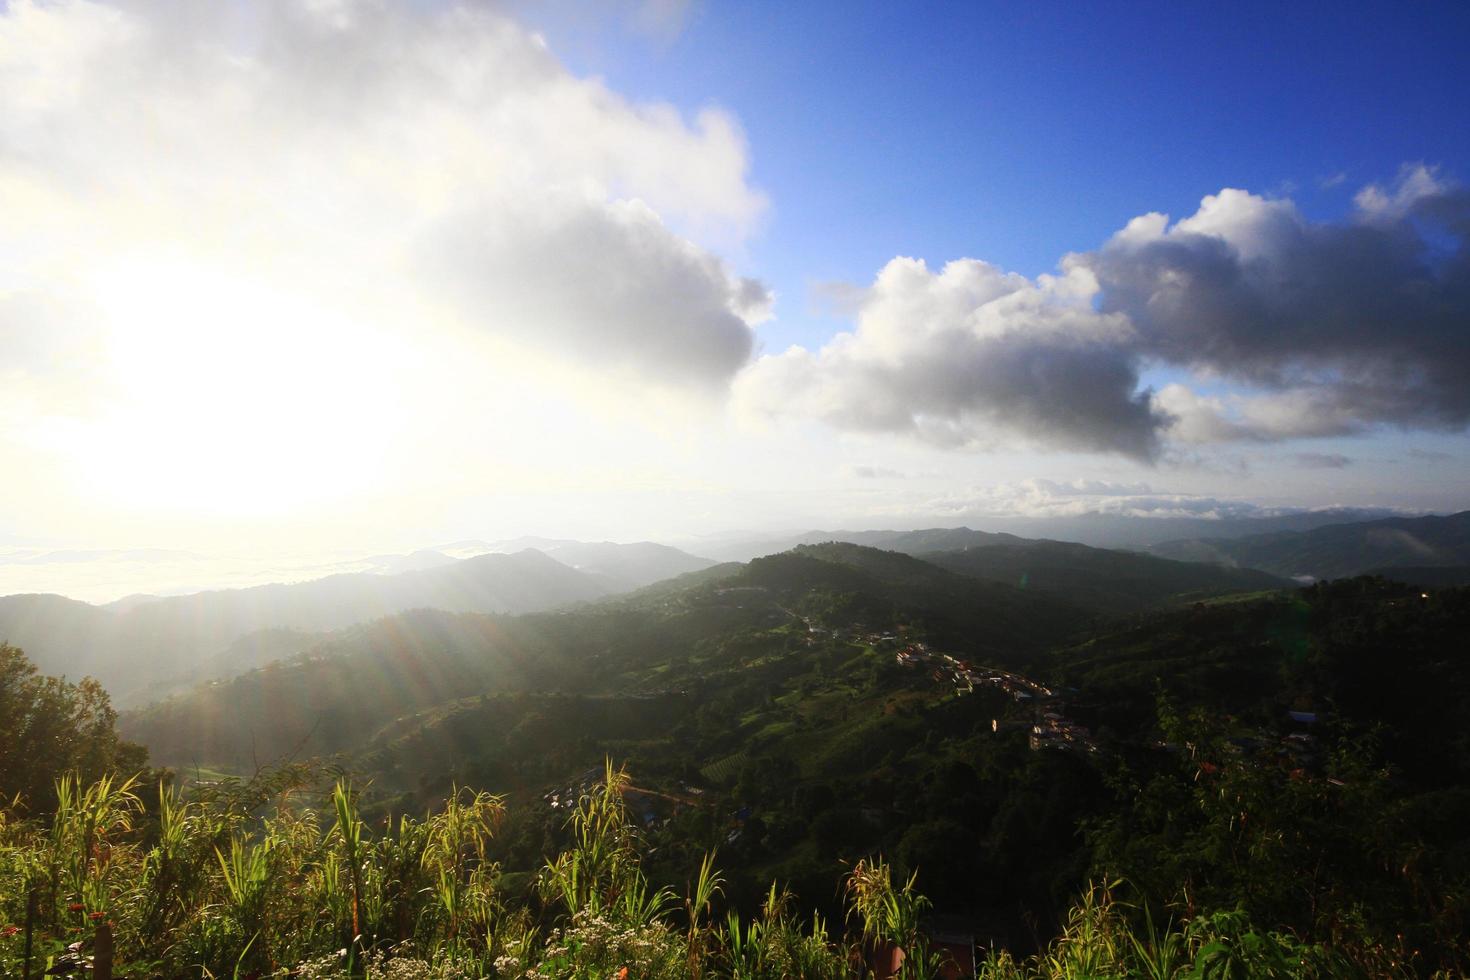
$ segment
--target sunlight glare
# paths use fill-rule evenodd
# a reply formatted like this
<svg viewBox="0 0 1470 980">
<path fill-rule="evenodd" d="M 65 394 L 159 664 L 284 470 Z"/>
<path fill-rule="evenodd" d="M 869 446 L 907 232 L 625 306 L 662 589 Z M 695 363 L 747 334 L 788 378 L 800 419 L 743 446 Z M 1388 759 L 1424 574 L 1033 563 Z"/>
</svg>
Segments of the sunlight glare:
<svg viewBox="0 0 1470 980">
<path fill-rule="evenodd" d="M 404 352 L 384 332 L 312 300 L 224 270 L 187 261 L 154 259 L 117 265 L 98 283 L 109 361 L 107 412 L 81 427 L 79 438 L 88 444 L 73 457 L 86 462 L 86 478 L 120 504 L 250 516 L 276 513 L 330 499 L 377 477 L 387 444 L 394 438 Z"/>
</svg>

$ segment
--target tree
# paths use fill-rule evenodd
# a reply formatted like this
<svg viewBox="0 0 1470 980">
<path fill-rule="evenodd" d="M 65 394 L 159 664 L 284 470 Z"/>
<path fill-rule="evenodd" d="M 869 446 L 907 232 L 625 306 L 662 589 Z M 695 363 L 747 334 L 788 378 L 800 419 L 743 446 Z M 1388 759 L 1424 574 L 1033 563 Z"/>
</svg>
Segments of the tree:
<svg viewBox="0 0 1470 980">
<path fill-rule="evenodd" d="M 55 805 L 55 780 L 60 774 L 75 771 L 86 784 L 110 772 L 137 773 L 146 763 L 146 749 L 120 739 L 115 729 L 116 714 L 107 693 L 97 681 L 88 677 L 77 683 L 42 675 L 19 648 L 0 642 L 0 797 L 7 799 L 19 795 L 33 813 L 48 813 Z"/>
</svg>

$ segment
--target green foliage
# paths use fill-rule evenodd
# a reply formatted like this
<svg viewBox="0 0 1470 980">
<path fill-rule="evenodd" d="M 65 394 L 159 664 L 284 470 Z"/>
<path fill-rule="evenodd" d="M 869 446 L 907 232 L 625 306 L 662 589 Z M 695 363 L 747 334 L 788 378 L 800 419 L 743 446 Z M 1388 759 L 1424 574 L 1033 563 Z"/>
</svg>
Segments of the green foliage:
<svg viewBox="0 0 1470 980">
<path fill-rule="evenodd" d="M 1113 892 L 1122 882 L 1106 885 L 1093 884 L 1073 907 L 1061 934 L 1035 956 L 1019 959 L 1004 951 L 991 951 L 977 969 L 977 980 L 1040 980 L 1044 978 L 1143 978 L 1150 980 L 1249 980 L 1256 978 L 1320 978 L 1412 975 L 1406 970 L 1356 963 L 1320 945 L 1304 943 L 1288 933 L 1258 930 L 1239 909 L 1200 915 L 1159 929 L 1150 911 L 1119 900 Z"/>
<path fill-rule="evenodd" d="M 670 892 L 650 888 L 640 866 L 645 855 L 623 799 L 631 784 L 625 772 L 608 765 L 603 780 L 584 794 L 569 821 L 573 844 L 547 862 L 541 885 L 549 904 L 517 904 L 499 890 L 487 849 L 506 812 L 498 797 L 461 792 L 422 822 L 404 817 L 375 837 L 357 816 L 355 796 L 341 781 L 327 793 L 328 812 L 317 812 L 284 791 L 261 817 L 240 808 L 245 791 L 188 799 L 165 787 L 147 810 L 129 782 L 106 779 L 84 786 L 70 777 L 55 789 L 60 805 L 48 821 L 0 813 L 0 883 L 0 918 L 25 924 L 0 930 L 0 972 L 13 976 L 51 964 L 62 973 L 102 955 L 103 939 L 115 938 L 119 974 L 420 978 L 495 977 L 815 978 L 850 977 L 853 963 L 880 949 L 902 949 L 901 978 L 945 976 L 946 959 L 928 940 L 924 917 L 929 905 L 911 876 L 899 884 L 881 858 L 858 861 L 843 882 L 849 937 L 831 936 L 820 916 L 799 920 L 790 891 L 773 882 L 754 917 L 715 912 L 723 882 L 711 854 L 702 858 L 680 914 Z M 1085 890 L 1056 939 L 1029 959 L 992 949 L 978 966 L 981 978 L 1124 977 L 1173 978 L 1412 976 L 1424 965 L 1381 947 L 1304 941 L 1288 929 L 1262 929 L 1244 907 L 1180 910 L 1161 927 L 1149 904 L 1118 899 L 1116 882 Z M 22 932 L 34 939 L 31 960 L 26 963 Z"/>
<path fill-rule="evenodd" d="M 74 772 L 89 782 L 113 770 L 134 771 L 142 767 L 146 754 L 142 748 L 119 739 L 114 727 L 116 716 L 106 691 L 90 677 L 74 684 L 62 679 L 42 676 L 19 648 L 0 642 L 0 798 L 22 797 L 35 812 L 48 813 L 57 803 L 52 791 L 60 774 Z"/>
<path fill-rule="evenodd" d="M 923 555 L 924 560 L 955 572 L 1053 594 L 1101 615 L 1116 616 L 1208 597 L 1290 588 L 1290 582 L 1261 571 L 1196 562 L 1177 561 L 1126 551 L 1095 548 L 1070 542 L 1016 539 L 958 550 Z"/>
<path fill-rule="evenodd" d="M 1415 975 L 1463 968 L 1470 893 L 1470 745 L 1458 711 L 1470 689 L 1470 592 L 1428 594 L 1370 578 L 1115 622 L 1048 654 L 1038 638 L 1000 653 L 1007 637 L 1054 604 L 847 546 L 819 546 L 726 578 L 569 613 L 503 620 L 429 614 L 385 622 L 343 641 L 339 653 L 255 674 L 151 713 L 175 748 L 233 740 L 218 769 L 247 769 L 254 733 L 277 727 L 261 754 L 285 753 L 316 725 L 311 751 L 336 746 L 342 768 L 282 767 L 245 780 L 215 773 L 184 788 L 81 777 L 44 790 L 53 810 L 15 805 L 4 814 L 0 914 L 17 932 L 0 940 L 9 969 L 27 922 L 47 958 L 99 956 L 107 933 L 136 975 L 235 974 L 542 976 L 847 976 L 850 960 L 902 945 L 908 976 L 930 976 L 945 966 L 925 927 L 933 911 L 968 920 L 997 947 L 988 967 L 997 976 Z M 943 667 L 900 668 L 893 652 L 915 642 L 1060 687 L 1071 684 L 1064 713 L 1092 727 L 1100 752 L 1029 750 L 1025 730 L 1042 715 L 986 684 L 958 697 Z M 1107 888 L 1081 892 L 1089 878 L 1130 881 L 1128 904 Z M 1286 720 L 1288 708 L 1318 713 L 1310 732 Z M 641 779 L 607 764 L 625 758 Z"/>
<path fill-rule="evenodd" d="M 0 929 L 0 974 L 9 976 L 58 961 L 65 941 L 89 951 L 102 935 L 117 935 L 118 970 L 161 974 L 347 976 L 697 977 L 733 956 L 724 928 L 711 923 L 722 880 L 711 855 L 703 859 L 677 925 L 672 891 L 651 888 L 641 870 L 642 850 L 623 799 L 629 777 L 608 763 L 604 780 L 584 795 L 569 821 L 573 845 L 547 862 L 541 883 L 549 904 L 513 905 L 499 890 L 487 849 L 506 812 L 499 797 L 459 792 L 423 821 L 402 818 L 375 837 L 358 816 L 357 797 L 344 781 L 331 786 L 326 813 L 301 805 L 289 783 L 260 817 L 250 813 L 251 788 L 188 798 L 165 786 L 147 816 L 131 782 L 105 778 L 86 786 L 67 776 L 55 790 L 60 803 L 50 820 L 26 819 L 11 810 L 0 811 L 0 882 L 17 885 L 0 893 L 0 920 L 25 922 L 25 928 Z M 766 966 L 752 976 L 840 976 L 841 956 L 819 922 L 807 933 L 789 916 L 789 894 L 774 890 L 758 926 Z M 37 940 L 27 964 L 21 931 Z"/>
</svg>

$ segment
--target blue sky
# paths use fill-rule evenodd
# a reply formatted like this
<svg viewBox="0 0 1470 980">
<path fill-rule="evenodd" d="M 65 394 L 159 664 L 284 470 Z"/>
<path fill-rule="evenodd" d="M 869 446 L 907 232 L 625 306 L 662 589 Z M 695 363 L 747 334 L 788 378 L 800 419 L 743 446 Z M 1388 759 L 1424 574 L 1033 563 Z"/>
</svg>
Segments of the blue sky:
<svg viewBox="0 0 1470 980">
<path fill-rule="evenodd" d="M 1131 217 L 1150 211 L 1188 215 L 1204 195 L 1228 186 L 1292 198 L 1310 217 L 1340 217 L 1361 185 L 1390 180 L 1405 162 L 1435 163 L 1461 179 L 1470 178 L 1470 6 L 1463 4 L 1070 4 L 710 3 L 693 5 L 676 37 L 650 37 L 610 23 L 555 13 L 537 25 L 570 65 L 640 99 L 672 102 L 690 113 L 714 103 L 736 114 L 751 144 L 751 181 L 772 199 L 767 225 L 748 245 L 748 266 L 774 284 L 781 304 L 767 343 L 816 342 L 833 324 L 809 321 L 808 283 L 827 279 L 864 283 L 896 253 L 941 261 L 972 256 L 1030 276 L 1051 271 L 1064 252 L 1094 248 Z"/>
</svg>

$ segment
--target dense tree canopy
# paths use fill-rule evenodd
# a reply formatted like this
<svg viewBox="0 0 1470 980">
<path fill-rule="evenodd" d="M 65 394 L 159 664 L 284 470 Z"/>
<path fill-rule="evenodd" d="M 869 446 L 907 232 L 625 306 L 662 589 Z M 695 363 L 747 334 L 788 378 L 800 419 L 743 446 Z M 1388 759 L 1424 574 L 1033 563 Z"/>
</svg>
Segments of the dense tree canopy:
<svg viewBox="0 0 1470 980">
<path fill-rule="evenodd" d="M 34 812 L 48 812 L 55 804 L 55 781 L 62 772 L 77 772 L 83 780 L 92 780 L 114 770 L 137 772 L 147 759 L 144 748 L 119 739 L 114 726 L 117 717 L 107 693 L 95 679 L 85 678 L 78 683 L 42 675 L 19 648 L 0 642 L 0 796 L 9 799 L 17 796 Z"/>
</svg>

